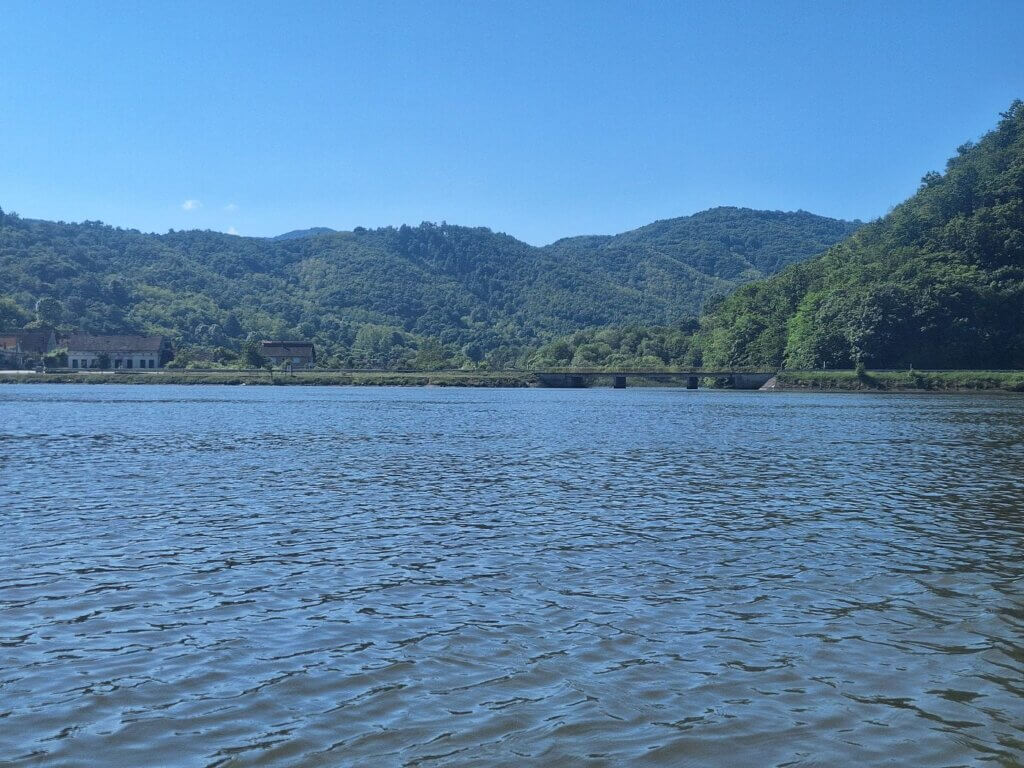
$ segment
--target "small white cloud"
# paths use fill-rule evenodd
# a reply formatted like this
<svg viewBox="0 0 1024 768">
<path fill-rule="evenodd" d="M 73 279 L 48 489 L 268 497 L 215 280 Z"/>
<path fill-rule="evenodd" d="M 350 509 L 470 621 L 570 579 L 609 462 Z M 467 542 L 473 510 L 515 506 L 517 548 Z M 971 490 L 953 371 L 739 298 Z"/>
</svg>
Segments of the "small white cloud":
<svg viewBox="0 0 1024 768">
<path fill-rule="evenodd" d="M 230 226 L 227 231 L 227 234 L 232 235 L 239 235 L 239 232 L 232 226 Z"/>
<path fill-rule="evenodd" d="M 224 206 L 223 210 L 227 212 L 233 212 L 238 210 L 239 206 L 233 202 Z"/>
<path fill-rule="evenodd" d="M 190 211 L 195 210 L 201 207 L 202 205 L 201 201 L 194 199 L 187 199 L 182 203 L 181 208 L 186 211 Z"/>
</svg>

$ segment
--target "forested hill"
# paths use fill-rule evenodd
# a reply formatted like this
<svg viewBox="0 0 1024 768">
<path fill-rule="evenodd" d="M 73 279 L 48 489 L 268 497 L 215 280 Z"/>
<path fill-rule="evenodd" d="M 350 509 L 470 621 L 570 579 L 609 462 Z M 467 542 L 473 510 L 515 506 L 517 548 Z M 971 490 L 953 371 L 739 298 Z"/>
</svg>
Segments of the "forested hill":
<svg viewBox="0 0 1024 768">
<path fill-rule="evenodd" d="M 276 236 L 270 239 L 281 240 L 296 239 L 325 234 L 332 234 L 337 231 L 326 227 L 314 227 L 312 228 L 297 230 L 293 230 Z"/>
<path fill-rule="evenodd" d="M 623 281 L 665 298 L 667 302 L 701 306 L 705 297 L 730 293 L 739 284 L 772 275 L 790 264 L 802 261 L 852 233 L 860 224 L 821 217 L 804 211 L 790 212 L 753 211 L 734 207 L 720 207 L 686 217 L 664 220 L 615 236 L 566 238 L 548 246 L 548 250 L 570 261 L 584 261 Z"/>
<path fill-rule="evenodd" d="M 713 365 L 784 365 L 791 368 L 850 367 L 860 362 L 870 367 L 967 368 L 1024 368 L 1024 105 L 1018 100 L 1003 116 L 996 129 L 976 143 L 961 145 L 942 173 L 927 173 L 918 192 L 883 218 L 865 227 L 821 257 L 789 268 L 771 279 L 743 287 L 705 317 L 698 339 L 706 363 Z"/>
<path fill-rule="evenodd" d="M 485 360 L 501 366 L 552 337 L 585 327 L 630 323 L 662 323 L 697 314 L 705 299 L 823 251 L 859 226 L 802 212 L 788 213 L 723 208 L 661 222 L 619 236 L 565 239 L 541 249 L 487 229 L 429 224 L 347 232 L 300 231 L 278 239 L 246 238 L 205 231 L 144 234 L 91 222 L 71 224 L 25 219 L 0 212 L 0 325 L 44 323 L 96 333 L 131 332 L 167 334 L 188 357 L 222 359 L 248 336 L 314 339 L 322 356 L 334 364 L 424 366 Z"/>
</svg>

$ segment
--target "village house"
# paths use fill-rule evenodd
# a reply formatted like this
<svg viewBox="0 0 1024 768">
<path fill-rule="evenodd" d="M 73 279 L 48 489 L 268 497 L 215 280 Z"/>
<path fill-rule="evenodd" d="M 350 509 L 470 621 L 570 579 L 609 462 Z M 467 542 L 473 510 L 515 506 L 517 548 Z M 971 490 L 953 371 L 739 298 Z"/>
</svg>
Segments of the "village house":
<svg viewBox="0 0 1024 768">
<path fill-rule="evenodd" d="M 102 368 L 130 370 L 145 370 L 161 368 L 170 357 L 169 343 L 161 336 L 116 335 L 106 336 L 96 336 L 84 334 L 73 334 L 68 338 L 67 347 L 68 367 L 72 369 L 98 369 Z"/>
<path fill-rule="evenodd" d="M 261 355 L 276 366 L 284 366 L 293 369 L 312 368 L 315 362 L 315 352 L 313 343 L 297 341 L 279 341 L 263 340 L 261 344 Z"/>
<path fill-rule="evenodd" d="M 54 329 L 38 329 L 36 330 L 16 330 L 0 332 L 0 359 L 10 364 L 22 367 L 30 362 L 35 363 L 41 362 L 45 356 L 54 351 L 58 347 Z"/>
</svg>

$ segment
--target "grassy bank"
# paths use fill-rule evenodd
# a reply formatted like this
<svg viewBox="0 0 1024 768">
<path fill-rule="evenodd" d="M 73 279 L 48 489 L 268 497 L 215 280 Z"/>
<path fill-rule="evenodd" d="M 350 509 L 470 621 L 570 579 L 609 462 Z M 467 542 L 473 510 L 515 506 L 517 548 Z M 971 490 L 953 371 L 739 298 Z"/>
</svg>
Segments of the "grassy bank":
<svg viewBox="0 0 1024 768">
<path fill-rule="evenodd" d="M 868 371 L 838 370 L 834 371 L 783 371 L 776 376 L 777 389 L 790 390 L 899 392 L 1007 391 L 1012 392 L 1024 392 L 1024 371 Z"/>
<path fill-rule="evenodd" d="M 0 383 L 135 384 L 220 385 L 291 386 L 297 385 L 316 386 L 428 386 L 459 387 L 524 387 L 536 384 L 533 374 L 490 372 L 391 373 L 331 372 L 268 373 L 264 371 L 206 371 L 166 370 L 158 372 L 112 373 L 46 373 L 19 374 L 0 371 Z"/>
<path fill-rule="evenodd" d="M 0 383 L 137 384 L 291 386 L 428 386 L 451 387 L 527 387 L 540 385 L 536 374 L 522 371 L 498 372 L 447 371 L 441 372 L 300 372 L 292 374 L 242 370 L 204 371 L 166 369 L 158 372 L 20 373 L 0 371 Z M 1024 371 L 897 371 L 811 370 L 807 371 L 783 371 L 776 376 L 776 389 L 797 391 L 895 392 L 1024 391 Z M 629 387 L 646 386 L 685 386 L 685 378 L 676 381 L 629 376 Z M 590 383 L 596 388 L 611 387 L 611 375 L 606 381 L 602 379 Z M 701 377 L 701 388 L 714 388 L 716 380 Z"/>
</svg>

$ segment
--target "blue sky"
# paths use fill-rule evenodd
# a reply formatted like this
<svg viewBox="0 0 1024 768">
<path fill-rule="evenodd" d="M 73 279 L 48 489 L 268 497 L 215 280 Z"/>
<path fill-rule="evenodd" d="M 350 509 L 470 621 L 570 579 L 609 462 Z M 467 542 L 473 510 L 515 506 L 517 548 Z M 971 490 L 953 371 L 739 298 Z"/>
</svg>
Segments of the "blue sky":
<svg viewBox="0 0 1024 768">
<path fill-rule="evenodd" d="M 567 235 L 615 232 L 718 205 L 809 211 L 844 218 L 873 219 L 913 192 L 925 171 L 940 168 L 958 145 L 989 130 L 1014 98 L 1024 98 L 1024 2 L 641 2 L 377 2 L 3 3 L 0 25 L 0 207 L 34 218 L 92 220 L 149 231 L 204 228 L 262 236 L 314 225 L 340 228 L 435 221 L 492 227 L 539 245 Z"/>
</svg>

